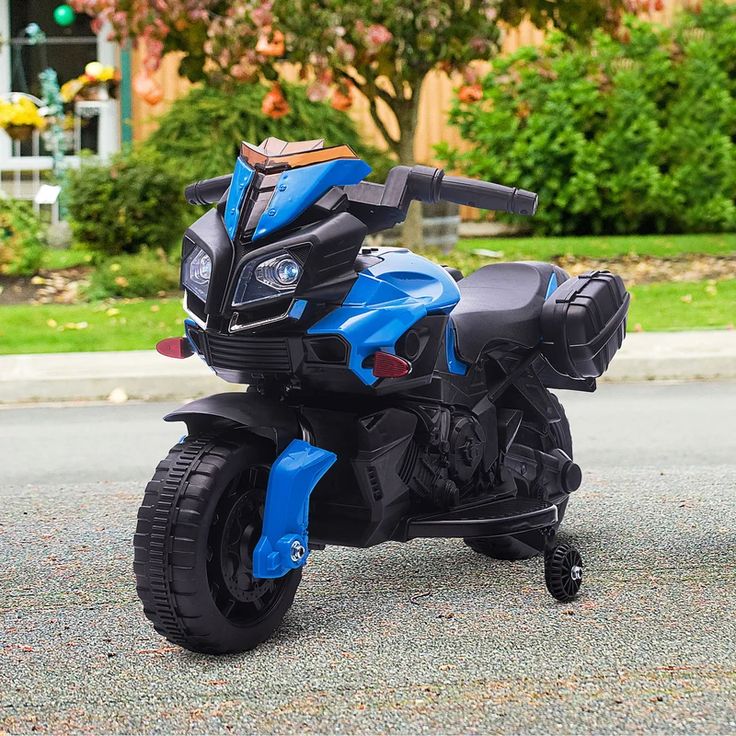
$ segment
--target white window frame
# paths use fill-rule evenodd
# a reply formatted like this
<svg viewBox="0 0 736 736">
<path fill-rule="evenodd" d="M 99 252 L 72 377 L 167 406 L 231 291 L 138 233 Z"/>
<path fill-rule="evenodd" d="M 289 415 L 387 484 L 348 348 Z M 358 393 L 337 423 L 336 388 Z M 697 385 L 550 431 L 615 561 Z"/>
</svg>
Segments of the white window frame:
<svg viewBox="0 0 736 736">
<path fill-rule="evenodd" d="M 9 43 L 10 35 L 9 0 L 0 0 L 0 39 L 4 40 L 0 48 L 0 93 L 5 93 L 10 92 L 11 74 L 11 51 Z M 10 157 L 12 151 L 11 142 L 8 136 L 0 136 L 0 161 Z"/>
</svg>

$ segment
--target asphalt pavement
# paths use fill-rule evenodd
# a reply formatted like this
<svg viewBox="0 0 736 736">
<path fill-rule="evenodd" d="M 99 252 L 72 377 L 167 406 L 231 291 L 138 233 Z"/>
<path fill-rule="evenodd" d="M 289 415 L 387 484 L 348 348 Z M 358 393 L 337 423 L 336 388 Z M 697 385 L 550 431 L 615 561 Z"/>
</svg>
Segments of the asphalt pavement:
<svg viewBox="0 0 736 736">
<path fill-rule="evenodd" d="M 736 733 L 736 383 L 604 384 L 595 395 L 560 393 L 572 422 L 576 458 L 585 473 L 583 487 L 572 498 L 562 535 L 580 547 L 585 559 L 585 593 L 575 604 L 558 604 L 545 592 L 541 560 L 514 563 L 486 560 L 454 540 L 422 541 L 363 550 L 329 549 L 312 557 L 293 607 L 278 635 L 253 653 L 219 659 L 185 652 L 159 638 L 141 614 L 131 574 L 131 538 L 146 476 L 183 430 L 159 421 L 171 404 L 72 405 L 0 408 L 0 733 L 388 733 Z"/>
</svg>

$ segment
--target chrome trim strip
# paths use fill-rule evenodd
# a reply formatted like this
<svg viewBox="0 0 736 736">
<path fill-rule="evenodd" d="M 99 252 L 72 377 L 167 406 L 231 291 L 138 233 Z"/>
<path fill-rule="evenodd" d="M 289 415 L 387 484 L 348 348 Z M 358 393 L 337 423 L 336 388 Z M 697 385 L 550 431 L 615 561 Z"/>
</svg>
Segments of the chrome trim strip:
<svg viewBox="0 0 736 736">
<path fill-rule="evenodd" d="M 267 325 L 282 321 L 288 318 L 295 300 L 292 300 L 287 309 L 282 315 L 264 320 L 246 324 L 237 324 L 238 314 L 239 313 L 235 312 L 231 318 L 228 330 L 230 333 L 234 333 Z"/>
</svg>

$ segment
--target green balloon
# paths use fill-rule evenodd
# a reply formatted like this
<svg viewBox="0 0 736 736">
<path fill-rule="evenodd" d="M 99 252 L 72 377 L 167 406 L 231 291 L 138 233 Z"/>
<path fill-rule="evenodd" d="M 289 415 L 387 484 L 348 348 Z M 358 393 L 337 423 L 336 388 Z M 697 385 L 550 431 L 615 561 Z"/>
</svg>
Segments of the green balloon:
<svg viewBox="0 0 736 736">
<path fill-rule="evenodd" d="M 76 15 L 72 7 L 67 4 L 63 4 L 56 7 L 53 12 L 54 19 L 57 24 L 63 27 L 67 27 L 74 23 Z"/>
</svg>

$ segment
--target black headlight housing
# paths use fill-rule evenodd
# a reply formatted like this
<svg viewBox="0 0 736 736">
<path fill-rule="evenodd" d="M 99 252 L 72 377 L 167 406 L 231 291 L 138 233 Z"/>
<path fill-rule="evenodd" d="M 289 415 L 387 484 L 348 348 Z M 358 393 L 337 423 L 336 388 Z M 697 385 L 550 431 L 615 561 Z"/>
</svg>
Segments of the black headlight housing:
<svg viewBox="0 0 736 736">
<path fill-rule="evenodd" d="M 204 324 L 208 315 L 219 315 L 222 309 L 224 296 L 226 293 L 234 259 L 234 247 L 225 229 L 220 214 L 213 208 L 199 218 L 185 233 L 182 245 L 181 285 L 185 292 L 185 304 L 188 310 Z M 192 264 L 198 259 L 202 260 L 206 256 L 210 261 L 210 278 L 207 284 L 193 282 L 191 275 Z"/>
<path fill-rule="evenodd" d="M 296 228 L 284 236 L 253 242 L 233 244 L 223 224 L 221 213 L 212 208 L 186 231 L 183 241 L 181 283 L 185 291 L 185 307 L 203 328 L 225 332 L 236 332 L 276 322 L 287 317 L 293 301 L 303 299 L 326 303 L 340 303 L 356 278 L 355 262 L 367 229 L 360 220 L 345 212 L 315 223 Z M 208 271 L 210 283 L 201 282 Z"/>
</svg>

